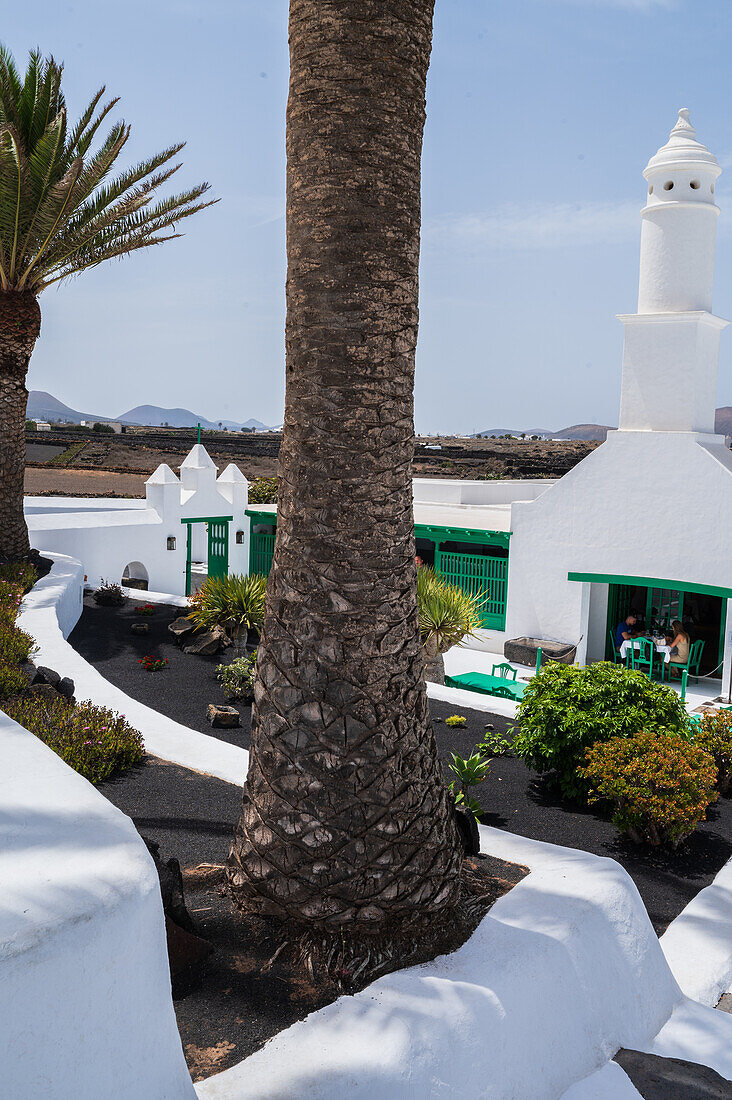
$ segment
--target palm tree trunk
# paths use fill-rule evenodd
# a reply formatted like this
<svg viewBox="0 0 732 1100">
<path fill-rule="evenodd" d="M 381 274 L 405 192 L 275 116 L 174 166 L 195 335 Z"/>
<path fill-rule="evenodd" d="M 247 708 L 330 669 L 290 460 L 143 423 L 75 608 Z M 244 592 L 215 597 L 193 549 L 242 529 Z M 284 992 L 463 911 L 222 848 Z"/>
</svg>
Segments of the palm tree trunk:
<svg viewBox="0 0 732 1100">
<path fill-rule="evenodd" d="M 40 330 L 41 315 L 37 298 L 30 292 L 0 292 L 0 561 L 22 560 L 28 557 L 30 548 L 28 532 L 23 512 L 23 502 L 25 459 L 25 422 L 28 393 L 25 384 L 30 358 Z"/>
<path fill-rule="evenodd" d="M 253 712 L 251 759 L 242 813 L 229 859 L 230 883 L 241 907 L 250 913 L 352 931 L 429 916 L 456 900 L 461 854 L 429 718 L 417 616 L 411 481 L 414 361 L 417 335 L 421 149 L 434 0 L 290 0 L 291 79 L 287 115 L 288 239 L 286 409 L 281 453 L 276 550 L 269 579 Z"/>
</svg>

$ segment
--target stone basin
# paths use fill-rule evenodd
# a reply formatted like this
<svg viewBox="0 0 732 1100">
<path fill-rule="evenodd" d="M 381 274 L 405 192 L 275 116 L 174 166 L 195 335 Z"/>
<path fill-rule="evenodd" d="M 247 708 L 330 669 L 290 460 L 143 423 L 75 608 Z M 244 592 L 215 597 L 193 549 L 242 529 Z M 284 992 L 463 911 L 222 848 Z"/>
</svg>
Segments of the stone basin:
<svg viewBox="0 0 732 1100">
<path fill-rule="evenodd" d="M 549 659 L 571 665 L 574 661 L 576 654 L 576 644 L 566 643 L 530 637 L 520 637 L 508 640 L 504 644 L 504 656 L 510 661 L 532 667 L 536 665 L 538 648 L 542 649 L 542 667 Z"/>
</svg>

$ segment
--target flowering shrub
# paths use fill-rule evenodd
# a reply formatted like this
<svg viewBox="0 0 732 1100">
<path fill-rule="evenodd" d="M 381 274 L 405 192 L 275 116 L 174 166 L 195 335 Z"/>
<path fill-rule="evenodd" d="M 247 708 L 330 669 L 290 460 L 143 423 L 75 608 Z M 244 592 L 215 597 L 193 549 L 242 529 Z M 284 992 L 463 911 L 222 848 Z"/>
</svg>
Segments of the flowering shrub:
<svg viewBox="0 0 732 1100">
<path fill-rule="evenodd" d="M 14 624 L 22 598 L 22 591 L 19 585 L 13 582 L 0 580 L 0 624 Z"/>
<path fill-rule="evenodd" d="M 0 702 L 6 700 L 24 690 L 28 687 L 28 682 L 22 671 L 18 667 L 8 663 L 0 658 Z"/>
<path fill-rule="evenodd" d="M 655 731 L 643 731 L 628 737 L 618 737 L 595 745 L 586 751 L 586 765 L 578 770 L 590 786 L 589 802 L 608 800 L 614 804 L 613 822 L 635 842 L 676 847 L 705 818 L 708 805 L 715 801 L 716 768 L 712 757 L 703 749 L 677 735 Z"/>
<path fill-rule="evenodd" d="M 467 718 L 460 715 L 453 715 L 445 719 L 446 725 L 450 727 L 464 727 L 467 723 Z"/>
<path fill-rule="evenodd" d="M 17 562 L 0 565 L 0 582 L 4 583 L 8 583 L 19 589 L 23 594 L 29 591 L 34 585 L 38 579 L 38 573 L 34 565 L 28 562 Z"/>
<path fill-rule="evenodd" d="M 141 605 L 137 605 L 134 610 L 136 615 L 146 616 L 150 616 L 154 614 L 156 610 L 155 604 L 147 603 Z"/>
<path fill-rule="evenodd" d="M 34 639 L 28 634 L 17 627 L 4 623 L 0 620 L 0 658 L 10 664 L 15 665 L 20 665 L 27 661 L 35 648 Z"/>
<path fill-rule="evenodd" d="M 692 736 L 693 743 L 710 754 L 714 760 L 717 771 L 718 789 L 722 795 L 727 795 L 732 787 L 732 712 L 726 710 L 704 715 L 694 729 Z"/>
<path fill-rule="evenodd" d="M 97 784 L 116 771 L 142 761 L 145 755 L 142 736 L 128 724 L 124 717 L 108 709 L 84 702 L 71 707 L 63 698 L 51 699 L 35 696 L 25 696 L 11 701 L 5 708 L 10 717 L 35 735 L 52 749 L 68 764 L 91 782 Z"/>
<path fill-rule="evenodd" d="M 216 670 L 217 678 L 223 686 L 224 693 L 227 699 L 238 699 L 248 701 L 253 699 L 255 674 L 256 656 L 256 652 L 235 659 L 231 663 L 219 665 Z"/>
<path fill-rule="evenodd" d="M 169 663 L 167 658 L 160 658 L 153 655 L 148 655 L 139 659 L 138 663 L 141 664 L 146 671 L 151 672 L 160 670 L 166 667 Z"/>
<path fill-rule="evenodd" d="M 644 673 L 602 662 L 585 667 L 575 667 L 553 662 L 543 668 L 528 684 L 516 715 L 520 724 L 513 750 L 538 772 L 554 772 L 559 788 L 565 797 L 587 801 L 588 786 L 578 769 L 589 746 L 618 737 L 629 737 L 638 730 L 675 732 L 681 734 L 687 732 L 687 713 L 678 696 L 673 690 L 650 681 Z"/>
</svg>

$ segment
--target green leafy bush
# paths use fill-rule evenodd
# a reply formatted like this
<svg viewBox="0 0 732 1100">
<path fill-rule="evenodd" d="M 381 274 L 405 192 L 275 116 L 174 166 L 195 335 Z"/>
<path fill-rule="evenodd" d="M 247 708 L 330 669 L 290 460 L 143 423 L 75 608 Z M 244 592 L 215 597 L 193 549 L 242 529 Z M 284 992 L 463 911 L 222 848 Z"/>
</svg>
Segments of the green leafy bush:
<svg viewBox="0 0 732 1100">
<path fill-rule="evenodd" d="M 590 785 L 589 801 L 609 800 L 614 804 L 613 822 L 635 842 L 676 847 L 706 817 L 706 809 L 717 797 L 715 786 L 717 771 L 713 758 L 701 748 L 675 734 L 644 730 L 629 737 L 617 737 L 589 748 L 585 755 L 586 763 L 579 772 Z"/>
<path fill-rule="evenodd" d="M 511 743 L 495 730 L 486 730 L 484 734 L 483 738 L 477 747 L 479 752 L 484 756 L 493 757 L 511 755 Z"/>
<path fill-rule="evenodd" d="M 84 702 L 72 706 L 62 698 L 51 700 L 34 695 L 13 699 L 5 708 L 10 717 L 35 735 L 52 749 L 69 765 L 93 783 L 99 783 L 114 772 L 142 761 L 145 755 L 142 736 L 128 724 L 122 716 L 105 708 Z"/>
<path fill-rule="evenodd" d="M 278 481 L 277 477 L 259 477 L 250 482 L 249 487 L 248 500 L 249 504 L 269 504 L 277 502 L 278 488 Z"/>
<path fill-rule="evenodd" d="M 17 666 L 7 662 L 0 657 L 0 701 L 4 701 L 25 690 L 28 686 L 28 680 Z"/>
<path fill-rule="evenodd" d="M 727 795 L 732 787 L 732 712 L 726 710 L 703 715 L 693 731 L 692 740 L 695 745 L 709 753 L 714 760 L 717 772 L 718 791 L 723 795 Z"/>
<path fill-rule="evenodd" d="M 218 665 L 216 672 L 217 678 L 222 685 L 227 700 L 239 700 L 249 701 L 253 700 L 256 659 L 256 652 L 235 659 L 231 663 Z"/>
<path fill-rule="evenodd" d="M 11 625 L 15 622 L 22 597 L 22 590 L 18 585 L 12 582 L 0 580 L 0 623 L 4 625 Z"/>
<path fill-rule="evenodd" d="M 189 598 L 190 611 L 187 617 L 193 621 L 197 628 L 209 629 L 219 625 L 239 642 L 250 629 L 261 629 L 264 616 L 264 605 L 267 581 L 265 576 L 257 574 L 244 575 L 232 574 L 225 577 L 207 579 L 198 591 Z"/>
<path fill-rule="evenodd" d="M 608 663 L 598 663 L 582 668 L 552 662 L 544 667 L 528 684 L 517 713 L 519 731 L 514 742 L 514 751 L 538 772 L 553 772 L 564 797 L 586 801 L 589 786 L 577 770 L 584 760 L 585 750 L 592 745 L 618 737 L 628 737 L 641 730 L 688 734 L 687 715 L 678 695 L 672 690 L 650 681 L 644 673 Z"/>
</svg>

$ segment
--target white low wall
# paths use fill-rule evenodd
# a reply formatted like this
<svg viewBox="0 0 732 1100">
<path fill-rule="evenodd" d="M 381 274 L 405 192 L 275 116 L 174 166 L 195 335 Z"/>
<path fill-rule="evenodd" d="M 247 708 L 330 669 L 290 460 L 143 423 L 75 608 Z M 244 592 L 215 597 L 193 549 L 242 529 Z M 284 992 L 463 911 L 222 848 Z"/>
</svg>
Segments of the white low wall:
<svg viewBox="0 0 732 1100">
<path fill-rule="evenodd" d="M 74 680 L 76 697 L 119 712 L 143 735 L 146 750 L 153 755 L 196 771 L 212 775 L 236 785 L 242 785 L 248 769 L 248 754 L 245 749 L 190 729 L 130 697 L 109 682 L 66 641 L 82 610 L 83 571 L 80 563 L 65 555 L 53 554 L 53 569 L 24 599 L 17 623 L 36 640 L 38 652 L 34 660 Z M 148 593 L 138 592 L 137 597 L 146 598 Z"/>
<path fill-rule="evenodd" d="M 625 871 L 614 861 L 481 827 L 481 848 L 496 856 L 529 865 L 532 873 L 495 904 L 469 941 L 454 953 L 424 965 L 388 975 L 353 997 L 344 997 L 283 1032 L 242 1063 L 195 1086 L 200 1100 L 339 1100 L 350 1098 L 402 1100 L 438 1096 L 480 1097 L 484 1100 L 551 1100 L 607 1062 L 621 1046 L 644 1049 L 654 1038 L 684 999 L 671 974 L 636 887 Z M 732 1044 L 732 1016 L 722 1023 Z"/>
<path fill-rule="evenodd" d="M 669 926 L 661 938 L 660 942 L 674 976 L 685 994 L 707 1006 L 715 1007 L 721 996 L 732 987 L 732 858 L 718 873 L 712 884 L 700 891 Z"/>
<path fill-rule="evenodd" d="M 9 1100 L 188 1100 L 195 1095 L 184 1059 L 172 1004 L 161 898 L 155 868 L 131 821 L 40 741 L 0 712 L 0 1052 L 1 1094 Z"/>
</svg>

